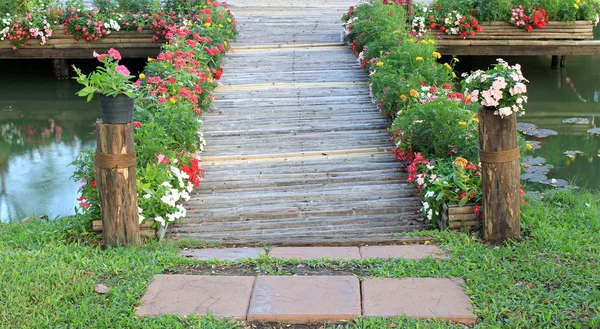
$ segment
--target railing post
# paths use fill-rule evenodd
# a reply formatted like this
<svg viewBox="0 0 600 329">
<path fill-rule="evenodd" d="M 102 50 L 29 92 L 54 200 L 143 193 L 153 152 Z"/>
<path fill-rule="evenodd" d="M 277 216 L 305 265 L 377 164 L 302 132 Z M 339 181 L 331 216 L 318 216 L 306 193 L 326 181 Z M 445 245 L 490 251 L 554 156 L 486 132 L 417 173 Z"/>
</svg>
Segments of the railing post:
<svg viewBox="0 0 600 329">
<path fill-rule="evenodd" d="M 484 239 L 493 242 L 498 242 L 511 238 L 518 238 L 520 234 L 520 159 L 517 138 L 516 115 L 513 114 L 503 118 L 494 114 L 496 108 L 485 106 L 479 109 L 479 145 L 482 176 L 484 231 Z"/>
<path fill-rule="evenodd" d="M 97 122 L 97 147 L 95 165 L 95 176 L 98 188 L 101 209 L 104 243 L 113 246 L 128 246 L 140 244 L 140 235 L 136 181 L 136 160 L 134 147 L 133 126 L 131 122 L 120 124 L 106 124 Z"/>
</svg>

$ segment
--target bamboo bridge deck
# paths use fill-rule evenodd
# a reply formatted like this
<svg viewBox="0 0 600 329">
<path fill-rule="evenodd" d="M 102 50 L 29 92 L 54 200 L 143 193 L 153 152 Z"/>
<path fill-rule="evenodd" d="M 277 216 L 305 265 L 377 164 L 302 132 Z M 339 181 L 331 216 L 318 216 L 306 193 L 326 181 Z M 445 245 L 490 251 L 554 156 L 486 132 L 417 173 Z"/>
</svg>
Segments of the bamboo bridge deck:
<svg viewBox="0 0 600 329">
<path fill-rule="evenodd" d="M 405 182 L 405 174 L 399 172 L 400 165 L 394 158 L 385 123 L 370 100 L 367 81 L 350 49 L 340 42 L 340 17 L 352 2 L 347 0 L 312 0 L 296 1 L 237 0 L 229 2 L 240 24 L 240 36 L 224 60 L 223 86 L 217 89 L 216 102 L 204 118 L 204 135 L 207 142 L 201 165 L 206 171 L 205 179 L 186 205 L 188 216 L 169 231 L 170 236 L 233 244 L 261 243 L 282 245 L 347 244 L 401 241 L 397 233 L 425 228 L 417 212 L 420 207 L 418 191 Z"/>
</svg>

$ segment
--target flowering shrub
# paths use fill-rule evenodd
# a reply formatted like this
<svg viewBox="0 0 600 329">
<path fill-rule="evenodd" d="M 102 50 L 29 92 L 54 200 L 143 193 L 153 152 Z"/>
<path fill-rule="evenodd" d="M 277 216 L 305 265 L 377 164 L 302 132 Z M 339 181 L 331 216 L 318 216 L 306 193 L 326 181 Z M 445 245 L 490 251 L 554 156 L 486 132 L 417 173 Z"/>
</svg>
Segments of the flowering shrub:
<svg viewBox="0 0 600 329">
<path fill-rule="evenodd" d="M 28 0 L 13 6 L 4 7 L 0 5 L 0 41 L 9 40 L 15 50 L 19 47 L 25 46 L 28 40 L 39 38 L 42 45 L 46 43 L 48 38 L 56 33 L 55 29 L 62 25 L 63 32 L 73 36 L 77 41 L 82 39 L 88 42 L 97 41 L 115 31 L 125 30 L 132 31 L 152 30 L 155 34 L 152 39 L 154 41 L 170 39 L 167 31 L 189 25 L 202 25 L 207 28 L 214 26 L 221 29 L 228 29 L 234 33 L 236 22 L 229 10 L 215 1 L 204 1 L 182 2 L 175 0 L 165 1 L 165 7 L 160 6 L 160 2 L 148 0 L 121 0 L 117 1 L 95 0 L 93 8 L 86 8 L 82 0 L 69 0 L 64 3 L 57 0 L 46 1 L 40 0 Z"/>
<path fill-rule="evenodd" d="M 418 4 L 415 11 L 419 15 L 415 15 L 412 22 L 412 29 L 411 33 L 417 35 L 422 35 L 426 33 L 430 30 L 436 29 L 449 35 L 458 35 L 464 39 L 475 36 L 477 32 L 483 31 L 481 27 L 478 21 L 473 15 L 462 13 L 456 10 L 444 14 L 440 11 L 439 6 L 431 6 L 424 4 Z"/>
<path fill-rule="evenodd" d="M 78 76 L 73 78 L 85 87 L 77 93 L 79 96 L 86 97 L 88 102 L 92 99 L 95 93 L 101 93 L 107 96 L 115 97 L 120 94 L 124 94 L 131 98 L 135 97 L 136 88 L 129 80 L 135 76 L 130 75 L 130 71 L 123 65 L 117 65 L 122 58 L 119 52 L 111 47 L 106 54 L 99 54 L 94 51 L 92 55 L 101 62 L 104 66 L 98 66 L 96 71 L 91 73 L 87 76 L 82 73 L 78 68 L 73 65 L 73 69 Z"/>
<path fill-rule="evenodd" d="M 524 105 L 528 99 L 526 95 L 527 89 L 525 83 L 529 82 L 522 75 L 521 68 L 519 64 L 511 66 L 502 59 L 498 58 L 498 64 L 493 64 L 492 68 L 486 71 L 478 70 L 469 75 L 465 74 L 466 79 L 461 82 L 464 90 L 465 95 L 469 95 L 472 102 L 479 102 L 482 106 L 491 107 L 496 107 L 494 114 L 504 117 L 514 113 L 524 115 Z"/>
<path fill-rule="evenodd" d="M 516 8 L 512 8 L 512 14 L 510 19 L 510 23 L 518 27 L 524 28 L 527 32 L 531 32 L 533 28 L 544 28 L 549 20 L 545 8 L 533 6 L 531 14 L 526 14 L 521 4 Z"/>
<path fill-rule="evenodd" d="M 516 105 L 526 102 L 524 80 L 518 65 L 512 67 L 502 61 L 492 71 L 476 73 L 469 80 L 470 92 L 458 91 L 454 66 L 459 60 L 455 58 L 441 63 L 442 57 L 435 45 L 435 41 L 427 35 L 416 34 L 410 31 L 410 20 L 405 23 L 411 8 L 393 3 L 369 2 L 351 8 L 344 16 L 346 41 L 350 44 L 364 70 L 369 72 L 371 82 L 370 89 L 372 98 L 383 115 L 392 122 L 390 130 L 395 147 L 394 152 L 398 160 L 406 163 L 407 180 L 424 194 L 422 213 L 428 221 L 438 220 L 443 203 L 463 205 L 468 202 L 479 202 L 482 198 L 480 169 L 477 165 L 478 151 L 478 119 L 474 112 L 481 105 L 479 101 L 489 98 L 502 102 L 513 101 Z M 494 90 L 502 91 L 501 98 Z M 473 93 L 477 85 L 479 92 Z"/>
<path fill-rule="evenodd" d="M 220 60 L 229 47 L 227 41 L 235 36 L 234 29 L 236 23 L 225 5 L 210 1 L 197 3 L 196 13 L 202 10 L 204 17 L 211 17 L 213 23 L 207 24 L 204 19 L 193 21 L 190 16 L 181 16 L 187 22 L 179 26 L 170 26 L 164 34 L 168 41 L 157 58 L 149 58 L 144 71 L 133 84 L 137 87 L 134 117 L 134 137 L 137 161 L 137 184 L 140 221 L 153 223 L 154 228 L 165 227 L 187 214 L 182 202 L 189 199 L 191 191 L 200 184 L 203 172 L 195 155 L 202 150 L 204 142 L 200 131 L 201 125 L 198 115 L 208 108 L 214 99 L 212 92 L 218 85 L 217 81 L 221 76 Z M 83 181 L 80 209 L 94 219 L 100 218 L 96 189 L 89 182 L 93 182 L 93 152 L 85 152 L 73 163 L 77 168 L 73 178 Z M 102 60 L 114 60 L 103 56 Z"/>
</svg>

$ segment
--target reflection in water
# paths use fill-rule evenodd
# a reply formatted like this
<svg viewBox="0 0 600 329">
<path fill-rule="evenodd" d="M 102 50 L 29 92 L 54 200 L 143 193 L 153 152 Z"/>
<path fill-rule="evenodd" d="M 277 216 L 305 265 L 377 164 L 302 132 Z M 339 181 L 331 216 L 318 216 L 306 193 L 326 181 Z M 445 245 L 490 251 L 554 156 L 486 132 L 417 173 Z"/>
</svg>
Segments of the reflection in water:
<svg viewBox="0 0 600 329">
<path fill-rule="evenodd" d="M 74 81 L 56 81 L 51 72 L 49 63 L 32 61 L 4 61 L 4 66 L 0 66 L 0 145 L 0 217 L 1 221 L 16 220 L 30 216 L 41 216 L 46 215 L 52 218 L 72 213 L 76 204 L 77 191 L 80 184 L 70 180 L 74 168 L 70 164 L 81 150 L 95 146 L 92 124 L 97 116 L 94 102 L 90 104 L 74 95 L 78 87 Z M 18 71 L 12 67 L 19 67 Z"/>
</svg>

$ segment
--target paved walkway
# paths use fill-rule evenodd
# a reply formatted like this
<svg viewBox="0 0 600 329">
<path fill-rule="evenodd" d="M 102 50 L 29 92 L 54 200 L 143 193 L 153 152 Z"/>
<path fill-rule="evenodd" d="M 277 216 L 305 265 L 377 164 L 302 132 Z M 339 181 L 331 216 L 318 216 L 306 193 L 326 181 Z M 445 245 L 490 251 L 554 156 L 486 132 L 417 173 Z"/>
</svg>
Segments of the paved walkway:
<svg viewBox="0 0 600 329">
<path fill-rule="evenodd" d="M 211 312 L 218 317 L 226 317 L 250 321 L 294 323 L 334 322 L 349 321 L 361 316 L 392 317 L 403 315 L 418 318 L 434 318 L 469 324 L 476 323 L 476 318 L 472 312 L 470 300 L 465 292 L 463 279 L 457 278 L 377 278 L 360 280 L 353 276 L 214 276 L 192 275 L 156 275 L 136 312 L 137 316 L 155 316 L 163 314 L 176 314 L 184 316 L 191 314 L 204 315 Z M 311 259 L 327 257 L 338 259 L 397 258 L 421 259 L 426 257 L 445 258 L 450 257 L 438 247 L 430 245 L 405 245 L 399 246 L 347 247 L 281 247 L 268 250 L 269 257 Z M 229 248 L 225 249 L 202 249 L 181 251 L 184 256 L 200 259 L 240 260 L 246 258 L 256 258 L 265 253 L 263 248 Z"/>
<path fill-rule="evenodd" d="M 363 73 L 350 49 L 341 43 L 341 16 L 355 0 L 233 0 L 228 2 L 239 23 L 240 36 L 224 60 L 223 87 L 217 88 L 215 107 L 204 116 L 204 134 L 207 143 L 201 165 L 206 171 L 206 178 L 187 204 L 188 216 L 170 231 L 171 236 L 200 239 L 232 245 L 259 243 L 274 245 L 292 245 L 353 244 L 398 241 L 397 233 L 425 228 L 417 212 L 420 207 L 418 191 L 405 182 L 407 176 L 399 172 L 399 163 L 395 161 L 385 122 L 370 99 L 367 84 L 368 77 Z"/>
</svg>

